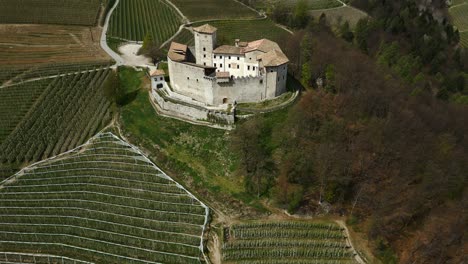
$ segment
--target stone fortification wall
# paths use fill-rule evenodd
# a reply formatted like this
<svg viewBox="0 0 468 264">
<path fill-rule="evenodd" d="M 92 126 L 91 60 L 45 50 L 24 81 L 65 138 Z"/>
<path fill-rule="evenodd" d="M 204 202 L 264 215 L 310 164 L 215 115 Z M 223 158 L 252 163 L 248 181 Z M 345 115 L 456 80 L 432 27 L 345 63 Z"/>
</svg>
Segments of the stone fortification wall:
<svg viewBox="0 0 468 264">
<path fill-rule="evenodd" d="M 209 78 L 204 78 L 204 68 L 191 65 L 183 63 L 174 62 L 168 58 L 168 64 L 170 75 L 170 80 L 171 86 L 174 90 L 176 92 L 185 96 L 191 97 L 195 100 L 208 104 L 213 105 L 213 96 L 212 92 L 213 80 Z"/>
<path fill-rule="evenodd" d="M 223 126 L 227 125 L 228 126 L 233 125 L 235 120 L 234 111 L 230 113 L 220 111 L 212 110 L 200 106 L 189 104 L 185 102 L 166 97 L 162 95 L 155 91 L 152 91 L 151 94 L 152 99 L 156 103 L 159 108 L 158 110 L 164 112 L 162 113 L 166 115 L 188 120 L 191 120 L 195 122 L 211 122 L 218 125 Z"/>
<path fill-rule="evenodd" d="M 253 102 L 260 101 L 265 99 L 265 83 L 263 77 L 240 77 L 236 78 L 233 78 L 230 82 L 225 84 L 221 84 L 215 83 L 214 88 L 213 86 L 214 102 L 215 104 L 219 104 L 223 103 L 223 99 L 226 98 L 228 103 L 232 103 L 235 101 L 239 103 L 242 102 Z"/>
</svg>

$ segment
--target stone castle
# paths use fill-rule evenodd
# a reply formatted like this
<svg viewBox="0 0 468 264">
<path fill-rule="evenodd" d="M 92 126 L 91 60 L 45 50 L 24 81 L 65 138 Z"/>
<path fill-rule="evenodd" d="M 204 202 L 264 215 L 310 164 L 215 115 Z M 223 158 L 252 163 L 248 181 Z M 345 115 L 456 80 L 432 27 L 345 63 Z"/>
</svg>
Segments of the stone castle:
<svg viewBox="0 0 468 264">
<path fill-rule="evenodd" d="M 217 29 L 212 26 L 206 24 L 202 26 L 193 28 L 195 47 L 189 47 L 183 44 L 172 42 L 167 56 L 170 84 L 165 83 L 164 72 L 158 70 L 151 73 L 152 89 L 151 93 L 153 105 L 162 114 L 197 123 L 215 123 L 229 126 L 234 124 L 236 104 L 257 102 L 272 99 L 286 92 L 287 70 L 288 59 L 281 50 L 277 43 L 264 39 L 248 42 L 235 41 L 235 45 L 225 45 L 217 46 Z"/>
<path fill-rule="evenodd" d="M 195 41 L 195 47 L 189 47 L 172 41 L 168 54 L 168 66 L 171 87 L 175 92 L 210 106 L 214 106 L 244 102 L 257 102 L 277 97 L 286 91 L 287 67 L 288 59 L 281 50 L 277 43 L 264 39 L 248 42 L 243 42 L 236 40 L 234 46 L 226 45 L 216 46 L 217 30 L 214 26 L 206 25 L 193 28 Z"/>
</svg>

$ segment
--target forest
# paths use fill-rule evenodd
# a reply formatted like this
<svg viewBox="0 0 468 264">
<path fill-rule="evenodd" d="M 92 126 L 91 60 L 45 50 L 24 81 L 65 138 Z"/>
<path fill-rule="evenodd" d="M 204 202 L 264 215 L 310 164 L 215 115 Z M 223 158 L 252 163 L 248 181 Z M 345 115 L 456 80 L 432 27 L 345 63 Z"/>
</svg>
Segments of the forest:
<svg viewBox="0 0 468 264">
<path fill-rule="evenodd" d="M 243 175 L 246 188 L 249 192 L 260 197 L 269 197 L 279 206 L 296 213 L 313 213 L 324 203 L 332 204 L 332 213 L 346 215 L 351 226 L 366 233 L 376 254 L 385 263 L 461 263 L 467 260 L 462 249 L 467 247 L 462 230 L 466 230 L 467 216 L 466 178 L 468 169 L 468 109 L 466 105 L 468 61 L 466 51 L 458 45 L 458 34 L 446 19 L 436 20 L 429 11 L 421 11 L 413 1 L 362 1 L 353 3 L 370 13 L 373 18 L 360 21 L 354 31 L 345 23 L 337 30 L 329 27 L 323 15 L 318 22 L 310 20 L 289 39 L 285 50 L 291 61 L 291 72 L 306 88 L 298 104 L 288 109 L 284 117 L 265 115 L 242 122 L 236 130 L 232 147 L 241 157 L 239 175 Z"/>
</svg>

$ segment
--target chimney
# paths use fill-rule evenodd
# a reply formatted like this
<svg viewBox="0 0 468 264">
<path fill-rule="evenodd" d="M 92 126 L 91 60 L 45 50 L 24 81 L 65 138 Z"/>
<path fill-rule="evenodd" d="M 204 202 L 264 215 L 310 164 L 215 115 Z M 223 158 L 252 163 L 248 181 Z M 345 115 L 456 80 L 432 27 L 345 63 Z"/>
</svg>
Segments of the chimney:
<svg viewBox="0 0 468 264">
<path fill-rule="evenodd" d="M 235 46 L 238 47 L 239 47 L 239 45 L 240 39 L 235 39 Z"/>
</svg>

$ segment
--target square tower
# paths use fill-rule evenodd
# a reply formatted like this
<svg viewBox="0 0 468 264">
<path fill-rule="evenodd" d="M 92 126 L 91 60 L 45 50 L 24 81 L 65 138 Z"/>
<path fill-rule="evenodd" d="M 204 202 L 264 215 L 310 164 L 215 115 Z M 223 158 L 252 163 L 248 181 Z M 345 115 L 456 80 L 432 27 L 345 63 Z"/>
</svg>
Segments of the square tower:
<svg viewBox="0 0 468 264">
<path fill-rule="evenodd" d="M 206 24 L 199 27 L 192 28 L 194 32 L 195 46 L 195 53 L 196 63 L 200 65 L 209 66 L 213 66 L 213 61 L 212 57 L 213 51 L 216 46 L 216 35 L 217 29 L 209 24 Z"/>
</svg>

